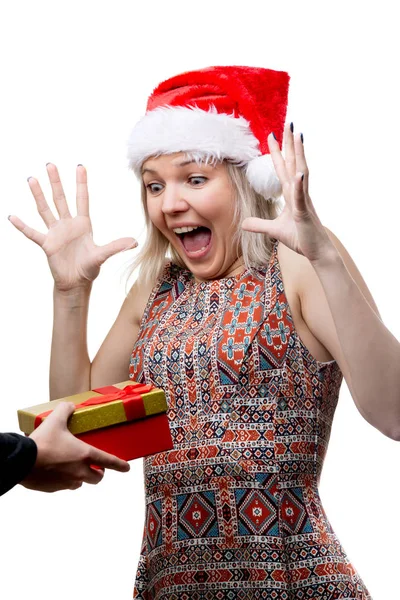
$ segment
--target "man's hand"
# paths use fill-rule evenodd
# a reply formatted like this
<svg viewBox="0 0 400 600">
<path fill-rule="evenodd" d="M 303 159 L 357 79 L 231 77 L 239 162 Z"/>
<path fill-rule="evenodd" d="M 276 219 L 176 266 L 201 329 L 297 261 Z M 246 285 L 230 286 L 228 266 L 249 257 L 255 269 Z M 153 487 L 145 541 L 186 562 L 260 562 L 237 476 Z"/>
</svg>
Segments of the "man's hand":
<svg viewBox="0 0 400 600">
<path fill-rule="evenodd" d="M 129 471 L 130 467 L 128 463 L 112 455 L 95 448 L 77 439 L 67 428 L 67 421 L 74 411 L 76 406 L 72 403 L 61 402 L 45 420 L 29 437 L 35 441 L 38 450 L 36 462 L 30 473 L 21 483 L 24 487 L 38 491 L 51 492 L 67 489 L 78 489 L 83 483 L 98 484 L 104 476 L 104 469 L 108 468 L 123 472 Z M 90 467 L 95 464 L 99 469 Z"/>
</svg>

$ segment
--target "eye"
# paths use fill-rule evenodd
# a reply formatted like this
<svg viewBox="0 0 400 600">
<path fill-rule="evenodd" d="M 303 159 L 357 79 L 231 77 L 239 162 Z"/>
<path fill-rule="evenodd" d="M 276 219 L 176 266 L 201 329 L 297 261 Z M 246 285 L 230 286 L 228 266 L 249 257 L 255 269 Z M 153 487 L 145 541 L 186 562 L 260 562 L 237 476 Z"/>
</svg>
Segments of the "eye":
<svg viewBox="0 0 400 600">
<path fill-rule="evenodd" d="M 191 176 L 193 177 L 189 177 L 189 180 L 192 185 L 197 186 L 204 184 L 207 180 L 207 178 L 203 176 Z"/>
<path fill-rule="evenodd" d="M 163 188 L 162 184 L 158 183 L 150 183 L 146 185 L 146 189 L 150 191 L 150 193 L 155 194 L 157 194 L 161 192 Z"/>
</svg>

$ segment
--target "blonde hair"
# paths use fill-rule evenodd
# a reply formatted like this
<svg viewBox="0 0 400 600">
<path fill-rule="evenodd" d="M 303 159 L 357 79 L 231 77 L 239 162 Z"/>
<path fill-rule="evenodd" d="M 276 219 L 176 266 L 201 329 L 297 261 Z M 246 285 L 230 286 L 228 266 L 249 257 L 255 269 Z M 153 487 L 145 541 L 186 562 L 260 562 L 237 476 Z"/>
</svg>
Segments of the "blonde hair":
<svg viewBox="0 0 400 600">
<path fill-rule="evenodd" d="M 185 268 L 184 264 L 174 248 L 158 229 L 154 226 L 148 214 L 146 198 L 146 189 L 142 180 L 141 189 L 141 197 L 147 230 L 147 234 L 145 242 L 134 262 L 130 267 L 128 278 L 132 275 L 133 271 L 139 267 L 139 276 L 143 282 L 155 281 L 160 276 L 165 265 L 166 259 L 170 259 L 173 263 Z M 227 161 L 223 161 L 226 166 L 228 175 L 233 187 L 236 198 L 233 221 L 240 224 L 246 217 L 252 216 L 271 220 L 277 217 L 282 207 L 279 203 L 265 198 L 251 188 L 243 168 Z M 268 235 L 264 234 L 245 231 L 238 225 L 233 239 L 238 257 L 242 256 L 245 267 L 249 269 L 262 267 L 268 264 L 272 249 L 272 242 Z"/>
</svg>

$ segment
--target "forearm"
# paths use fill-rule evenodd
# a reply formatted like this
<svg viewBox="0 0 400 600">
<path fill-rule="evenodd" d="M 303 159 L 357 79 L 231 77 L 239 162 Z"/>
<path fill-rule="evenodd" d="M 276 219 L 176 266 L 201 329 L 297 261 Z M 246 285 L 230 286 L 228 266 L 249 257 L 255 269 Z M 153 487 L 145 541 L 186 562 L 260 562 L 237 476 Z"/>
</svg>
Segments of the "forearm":
<svg viewBox="0 0 400 600">
<path fill-rule="evenodd" d="M 88 353 L 87 344 L 87 324 L 89 301 L 91 288 L 83 288 L 77 291 L 65 292 L 54 291 L 54 316 L 50 366 L 50 399 L 52 400 L 75 394 L 90 389 L 90 380 L 91 364 Z"/>
<path fill-rule="evenodd" d="M 326 259 L 312 263 L 322 285 L 330 308 L 343 354 L 349 370 L 353 398 L 361 412 L 368 422 L 393 439 L 400 439 L 400 344 L 385 326 L 367 301 L 346 267 L 340 255 L 336 252 L 330 252 Z"/>
</svg>

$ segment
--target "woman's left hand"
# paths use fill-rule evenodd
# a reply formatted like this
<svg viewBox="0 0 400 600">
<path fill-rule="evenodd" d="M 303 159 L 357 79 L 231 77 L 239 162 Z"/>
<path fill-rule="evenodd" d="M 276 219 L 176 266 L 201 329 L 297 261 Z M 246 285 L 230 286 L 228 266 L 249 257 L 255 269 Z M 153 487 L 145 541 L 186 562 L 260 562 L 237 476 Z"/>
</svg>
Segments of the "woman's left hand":
<svg viewBox="0 0 400 600">
<path fill-rule="evenodd" d="M 286 125 L 284 138 L 285 160 L 280 150 L 279 145 L 271 132 L 268 141 L 271 157 L 278 177 L 281 183 L 285 206 L 281 214 L 275 220 L 268 220 L 254 217 L 246 218 L 242 224 L 244 230 L 268 234 L 271 238 L 275 238 L 294 251 L 308 258 L 311 262 L 318 261 L 325 257 L 327 252 L 332 251 L 334 247 L 316 212 L 308 192 L 309 173 L 305 157 L 303 139 L 302 134 L 294 136 L 290 125 Z"/>
</svg>

